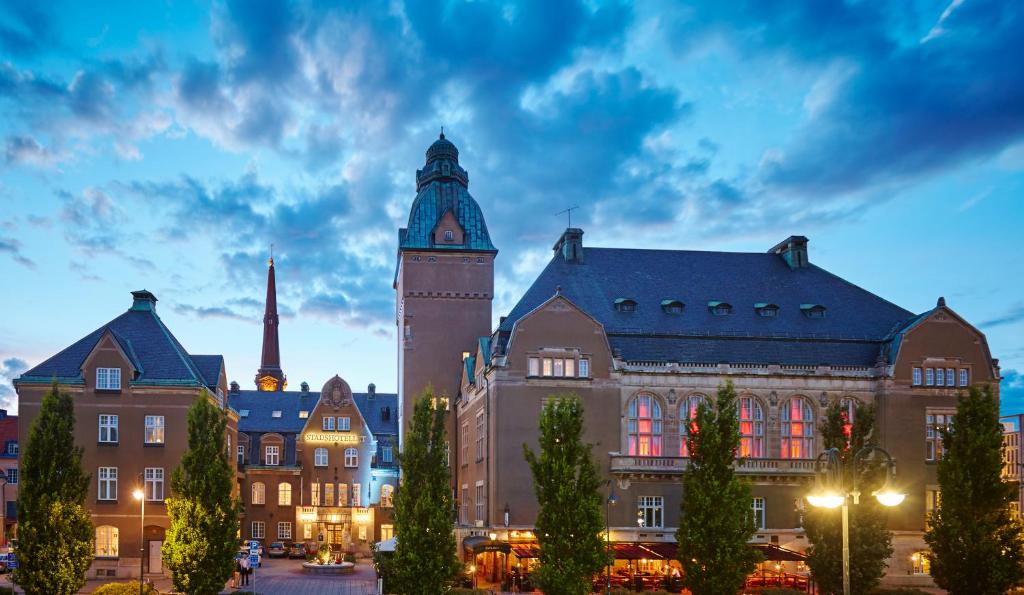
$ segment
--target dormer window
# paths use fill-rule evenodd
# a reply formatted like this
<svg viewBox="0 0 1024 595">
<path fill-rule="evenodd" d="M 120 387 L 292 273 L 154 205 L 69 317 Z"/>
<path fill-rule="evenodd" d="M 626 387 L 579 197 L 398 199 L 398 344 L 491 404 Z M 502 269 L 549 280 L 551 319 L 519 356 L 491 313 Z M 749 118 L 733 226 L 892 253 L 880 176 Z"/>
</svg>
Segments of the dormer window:
<svg viewBox="0 0 1024 595">
<path fill-rule="evenodd" d="M 776 317 L 780 308 L 776 304 L 768 303 L 755 303 L 754 307 L 757 314 L 762 317 Z"/>
<path fill-rule="evenodd" d="M 282 416 L 282 411 L 280 410 L 273 410 L 272 413 L 272 418 L 281 418 Z"/>
<path fill-rule="evenodd" d="M 665 313 L 674 314 L 682 314 L 684 309 L 684 305 L 681 301 L 668 299 L 661 302 L 661 307 Z"/>
<path fill-rule="evenodd" d="M 241 409 L 239 412 L 239 416 L 242 418 L 246 418 L 250 415 L 250 410 L 248 409 Z"/>
<path fill-rule="evenodd" d="M 614 303 L 616 310 L 620 312 L 635 312 L 637 308 L 637 303 L 635 300 L 628 298 L 617 298 Z"/>
<path fill-rule="evenodd" d="M 454 241 L 454 232 L 451 230 L 445 230 L 444 233 L 444 240 L 449 242 Z"/>
<path fill-rule="evenodd" d="M 121 390 L 121 368 L 108 368 L 100 367 L 96 369 L 96 390 Z"/>
<path fill-rule="evenodd" d="M 732 306 L 728 303 L 720 301 L 708 301 L 708 307 L 711 313 L 716 316 L 726 316 L 731 314 Z"/>
<path fill-rule="evenodd" d="M 801 304 L 800 308 L 804 315 L 809 318 L 825 318 L 826 308 L 819 304 Z"/>
<path fill-rule="evenodd" d="M 300 419 L 307 419 L 309 416 L 309 411 L 307 410 L 300 410 L 298 415 Z"/>
</svg>

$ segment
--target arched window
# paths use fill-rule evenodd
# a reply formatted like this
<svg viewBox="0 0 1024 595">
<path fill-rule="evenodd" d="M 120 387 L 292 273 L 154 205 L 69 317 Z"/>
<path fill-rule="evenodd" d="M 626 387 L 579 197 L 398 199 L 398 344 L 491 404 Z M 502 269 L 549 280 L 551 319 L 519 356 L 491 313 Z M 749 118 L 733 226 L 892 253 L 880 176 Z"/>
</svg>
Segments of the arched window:
<svg viewBox="0 0 1024 595">
<path fill-rule="evenodd" d="M 841 413 L 843 420 L 843 431 L 848 441 L 850 439 L 855 418 L 856 407 L 858 402 L 857 399 L 850 397 L 846 397 L 840 400 Z"/>
<path fill-rule="evenodd" d="M 689 434 L 697 428 L 696 420 L 699 407 L 703 403 L 707 403 L 707 399 L 702 395 L 694 395 L 685 399 L 680 407 L 679 418 L 680 450 L 680 456 L 685 457 L 689 457 L 689 452 L 687 441 Z"/>
<path fill-rule="evenodd" d="M 95 532 L 95 557 L 119 557 L 119 532 L 118 528 L 114 526 L 105 525 L 96 527 Z"/>
<path fill-rule="evenodd" d="M 319 467 L 326 467 L 328 464 L 328 449 L 323 447 L 319 447 L 314 450 L 314 466 Z"/>
<path fill-rule="evenodd" d="M 928 552 L 924 551 L 913 552 L 911 557 L 913 574 L 918 575 L 930 575 L 930 560 L 928 557 Z"/>
<path fill-rule="evenodd" d="M 381 486 L 380 503 L 380 507 L 392 507 L 393 503 L 394 487 L 389 484 L 385 484 Z"/>
<path fill-rule="evenodd" d="M 344 463 L 345 467 L 352 468 L 358 467 L 358 450 L 355 448 L 347 448 L 344 453 Z"/>
<path fill-rule="evenodd" d="M 760 458 L 764 457 L 764 421 L 763 408 L 756 398 L 749 396 L 739 397 L 737 404 L 741 440 L 739 453 L 739 457 Z"/>
<path fill-rule="evenodd" d="M 639 394 L 630 402 L 628 410 L 628 451 L 631 456 L 662 456 L 662 414 L 661 407 L 656 397 L 649 394 Z"/>
<path fill-rule="evenodd" d="M 265 484 L 261 482 L 254 482 L 252 485 L 252 504 L 265 504 Z"/>
<path fill-rule="evenodd" d="M 292 487 L 290 483 L 286 482 L 280 482 L 278 488 L 278 504 L 281 506 L 290 506 L 292 503 Z"/>
<path fill-rule="evenodd" d="M 810 401 L 802 397 L 794 397 L 783 404 L 781 419 L 781 458 L 798 459 L 807 459 L 814 457 L 814 412 Z"/>
</svg>

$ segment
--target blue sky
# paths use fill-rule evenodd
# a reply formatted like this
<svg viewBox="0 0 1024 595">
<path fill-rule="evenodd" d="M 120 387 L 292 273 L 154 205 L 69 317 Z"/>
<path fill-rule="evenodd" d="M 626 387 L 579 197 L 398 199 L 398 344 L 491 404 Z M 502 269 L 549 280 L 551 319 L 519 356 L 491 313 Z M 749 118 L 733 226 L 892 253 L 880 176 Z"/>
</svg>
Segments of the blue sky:
<svg viewBox="0 0 1024 595">
<path fill-rule="evenodd" d="M 396 235 L 414 195 L 414 173 L 441 125 L 456 144 L 499 250 L 494 319 L 508 311 L 546 262 L 565 220 L 553 213 L 571 205 L 590 245 L 762 251 L 792 233 L 809 236 L 811 261 L 917 313 L 932 307 L 939 296 L 985 332 L 1004 369 L 1004 411 L 1024 411 L 1024 265 L 1024 199 L 1024 5 L 992 0 L 663 3 L 566 2 L 386 2 L 352 3 L 244 1 L 210 4 L 175 0 L 160 3 L 0 2 L 0 312 L 0 399 L 13 399 L 8 380 L 125 310 L 134 288 L 154 291 L 161 316 L 191 353 L 224 353 L 230 378 L 250 387 L 259 362 L 266 256 L 272 242 L 277 262 L 283 366 L 293 386 L 304 380 L 317 387 L 337 372 L 353 385 L 395 390 L 393 276 Z"/>
</svg>

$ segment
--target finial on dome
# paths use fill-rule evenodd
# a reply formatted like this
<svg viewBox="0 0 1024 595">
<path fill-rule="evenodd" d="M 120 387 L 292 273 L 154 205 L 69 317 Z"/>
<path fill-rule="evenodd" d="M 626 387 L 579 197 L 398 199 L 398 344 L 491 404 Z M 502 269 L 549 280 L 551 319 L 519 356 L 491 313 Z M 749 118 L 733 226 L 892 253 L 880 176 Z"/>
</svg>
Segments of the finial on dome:
<svg viewBox="0 0 1024 595">
<path fill-rule="evenodd" d="M 442 124 L 439 138 L 440 139 L 445 139 L 444 130 L 444 128 Z"/>
</svg>

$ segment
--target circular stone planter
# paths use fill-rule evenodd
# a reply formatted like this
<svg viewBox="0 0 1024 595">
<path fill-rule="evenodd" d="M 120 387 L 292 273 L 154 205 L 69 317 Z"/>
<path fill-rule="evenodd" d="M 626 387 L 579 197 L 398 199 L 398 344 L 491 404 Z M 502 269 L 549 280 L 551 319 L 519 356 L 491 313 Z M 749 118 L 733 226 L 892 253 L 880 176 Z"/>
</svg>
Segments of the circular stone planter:
<svg viewBox="0 0 1024 595">
<path fill-rule="evenodd" d="M 327 564 L 320 564 L 313 562 L 306 562 L 302 564 L 304 571 L 315 574 L 349 574 L 353 573 L 355 564 L 348 562 L 342 562 L 338 564 L 333 563 Z"/>
</svg>

